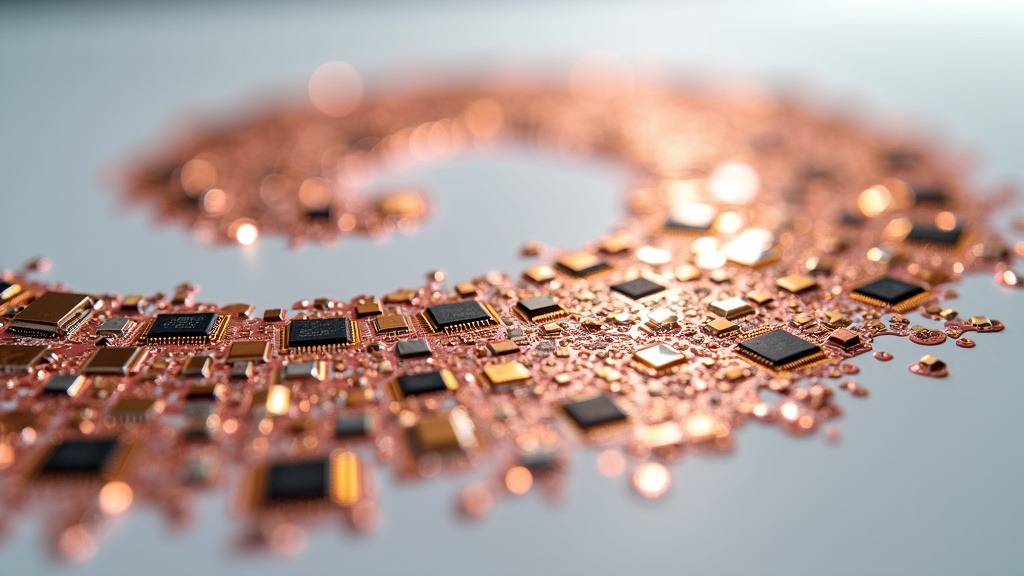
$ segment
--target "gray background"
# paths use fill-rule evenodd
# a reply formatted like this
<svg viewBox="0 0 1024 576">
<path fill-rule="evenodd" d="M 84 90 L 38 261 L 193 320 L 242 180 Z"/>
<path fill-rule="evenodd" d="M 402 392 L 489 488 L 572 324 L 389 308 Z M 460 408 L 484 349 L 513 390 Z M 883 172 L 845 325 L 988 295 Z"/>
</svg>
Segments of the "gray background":
<svg viewBox="0 0 1024 576">
<path fill-rule="evenodd" d="M 0 229 L 0 263 L 10 268 L 39 253 L 54 260 L 52 276 L 82 290 L 150 293 L 189 279 L 203 285 L 203 299 L 283 307 L 302 297 L 351 295 L 419 284 L 426 269 L 442 268 L 457 280 L 491 269 L 519 270 L 517 247 L 530 238 L 555 246 L 576 246 L 604 232 L 617 218 L 625 171 L 599 162 L 574 163 L 528 150 L 494 151 L 387 175 L 388 182 L 424 185 L 437 203 L 437 216 L 411 236 L 292 250 L 270 237 L 248 250 L 200 246 L 183 230 L 154 227 L 147 213 L 122 209 L 113 182 L 119 163 L 153 147 L 183 121 L 230 117 L 252 103 L 303 96 L 307 76 L 323 61 L 342 59 L 358 67 L 370 85 L 398 77 L 467 76 L 482 68 L 535 68 L 559 74 L 587 50 L 614 50 L 645 70 L 738 84 L 757 81 L 805 94 L 823 105 L 858 112 L 885 127 L 910 121 L 978 160 L 977 183 L 1023 182 L 1024 10 L 1019 3 L 861 2 L 488 3 L 436 2 L 250 4 L 13 3 L 0 8 L 0 183 L 6 217 Z M 0 551 L 4 574 L 70 571 L 85 574 L 273 573 L 474 574 L 570 573 L 841 574 L 1018 574 L 1024 554 L 1018 542 L 1024 532 L 1019 410 L 1024 402 L 1019 373 L 1021 296 L 983 276 L 967 280 L 955 305 L 964 314 L 989 314 L 1010 326 L 1002 335 L 980 335 L 974 351 L 943 344 L 937 351 L 953 368 L 945 381 L 915 377 L 905 367 L 926 351 L 905 341 L 878 342 L 897 356 L 888 365 L 862 357 L 859 381 L 872 392 L 865 400 L 841 392 L 843 441 L 831 445 L 819 436 L 798 440 L 753 423 L 740 431 L 734 455 L 692 458 L 673 467 L 673 491 L 651 503 L 632 496 L 624 479 L 598 476 L 593 452 L 575 454 L 565 499 L 553 505 L 537 493 L 504 502 L 483 522 L 464 524 L 452 510 L 465 477 L 401 484 L 379 469 L 385 525 L 370 537 L 355 537 L 331 525 L 310 532 L 307 548 L 296 557 L 244 556 L 230 550 L 242 524 L 228 516 L 223 492 L 203 498 L 191 529 L 173 533 L 156 511 L 138 507 L 114 530 L 92 562 L 69 570 L 48 560 L 41 525 L 18 517 Z M 516 197 L 556 201 L 552 216 L 526 217 Z M 587 202 L 590 218 L 566 220 L 556 216 Z M 497 218 L 459 227 L 459 215 L 484 212 Z M 467 233 L 487 240 L 464 243 Z"/>
</svg>

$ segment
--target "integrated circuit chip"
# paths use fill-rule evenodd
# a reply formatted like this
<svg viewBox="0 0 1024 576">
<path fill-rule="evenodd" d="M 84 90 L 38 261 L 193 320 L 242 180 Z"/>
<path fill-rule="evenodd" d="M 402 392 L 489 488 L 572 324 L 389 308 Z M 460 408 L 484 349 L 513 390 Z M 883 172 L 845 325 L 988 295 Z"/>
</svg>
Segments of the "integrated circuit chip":
<svg viewBox="0 0 1024 576">
<path fill-rule="evenodd" d="M 739 342 L 738 347 L 739 353 L 748 359 L 760 365 L 779 371 L 787 371 L 808 366 L 826 358 L 820 346 L 790 333 L 782 329 L 776 329 L 769 332 Z"/>
<path fill-rule="evenodd" d="M 60 443 L 51 450 L 45 459 L 39 471 L 40 475 L 91 475 L 100 476 L 113 465 L 120 445 L 119 441 L 115 439 L 89 439 L 87 440 L 67 440 Z"/>
<path fill-rule="evenodd" d="M 474 424 L 462 407 L 453 410 L 446 416 L 427 417 L 422 419 L 409 429 L 409 438 L 411 446 L 414 452 L 421 455 L 430 452 L 465 451 L 475 447 L 477 443 Z"/>
<path fill-rule="evenodd" d="M 44 345 L 30 345 L 4 344 L 0 346 L 0 372 L 28 372 L 35 366 L 43 362 L 50 351 L 49 347 Z"/>
<path fill-rule="evenodd" d="M 546 322 L 566 315 L 566 310 L 552 298 L 548 296 L 536 296 L 521 299 L 516 303 L 515 312 L 525 319 L 532 322 Z"/>
<path fill-rule="evenodd" d="M 496 315 L 487 305 L 475 300 L 465 300 L 458 302 L 432 305 L 421 313 L 434 332 L 447 331 L 457 331 L 468 330 L 490 326 L 497 324 Z"/>
<path fill-rule="evenodd" d="M 191 313 L 176 313 L 160 314 L 156 316 L 146 333 L 145 340 L 149 342 L 163 344 L 191 344 L 215 341 L 218 337 L 218 328 L 222 330 L 224 324 L 216 312 L 193 312 Z"/>
<path fill-rule="evenodd" d="M 612 290 L 628 297 L 634 300 L 639 300 L 643 298 L 657 294 L 665 290 L 665 287 L 652 281 L 642 277 L 610 286 Z"/>
<path fill-rule="evenodd" d="M 348 318 L 339 317 L 325 318 L 292 320 L 288 326 L 285 340 L 287 348 L 312 349 L 342 346 L 358 342 L 358 331 Z"/>
<path fill-rule="evenodd" d="M 581 278 L 590 276 L 610 269 L 610 265 L 606 262 L 590 252 L 578 252 L 564 256 L 556 261 L 556 266 L 561 270 L 569 275 Z"/>
<path fill-rule="evenodd" d="M 231 343 L 226 359 L 226 363 L 232 363 L 240 361 L 268 362 L 271 352 L 271 345 L 270 341 L 264 340 L 239 340 Z"/>
<path fill-rule="evenodd" d="M 397 343 L 396 348 L 397 355 L 401 358 L 408 358 L 431 355 L 431 350 L 427 341 L 423 339 L 412 339 L 414 340 L 401 341 Z"/>
<path fill-rule="evenodd" d="M 524 365 L 517 361 L 485 365 L 483 372 L 486 382 L 493 386 L 498 386 L 525 382 L 531 378 L 531 373 Z"/>
<path fill-rule="evenodd" d="M 266 471 L 266 486 L 264 496 L 265 503 L 274 504 L 304 500 L 327 500 L 330 494 L 329 488 L 330 464 L 328 459 L 303 462 L 271 465 Z"/>
<path fill-rule="evenodd" d="M 89 375 L 127 375 L 133 373 L 144 356 L 144 348 L 131 346 L 129 347 L 110 347 L 97 349 L 81 368 L 81 373 Z"/>
<path fill-rule="evenodd" d="M 135 323 L 132 319 L 124 317 L 114 317 L 106 319 L 97 329 L 96 336 L 104 336 L 116 338 L 123 338 L 134 328 Z"/>
<path fill-rule="evenodd" d="M 46 394 L 53 394 L 70 396 L 72 397 L 77 395 L 84 385 L 86 381 L 85 377 L 81 375 L 67 374 L 69 375 L 55 375 L 51 377 L 43 387 L 42 392 Z"/>
<path fill-rule="evenodd" d="M 16 334 L 38 337 L 53 337 L 66 336 L 75 332 L 92 314 L 94 303 L 89 295 L 49 291 L 37 298 L 15 316 L 7 329 Z"/>
<path fill-rule="evenodd" d="M 898 311 L 902 311 L 911 308 L 927 298 L 929 294 L 924 288 L 888 276 L 884 276 L 854 288 L 851 294 L 854 298 L 873 305 L 892 308 Z"/>
<path fill-rule="evenodd" d="M 335 437 L 364 437 L 373 433 L 374 429 L 374 421 L 372 415 L 365 413 L 340 416 L 335 420 Z"/>
<path fill-rule="evenodd" d="M 906 236 L 906 240 L 915 242 L 951 246 L 956 245 L 960 240 L 964 231 L 964 227 L 961 223 L 957 223 L 953 226 L 941 227 L 931 224 L 919 223 L 914 223 Z"/>
<path fill-rule="evenodd" d="M 440 370 L 411 374 L 407 374 L 397 377 L 393 383 L 392 390 L 394 396 L 399 399 L 405 397 L 458 389 L 458 384 L 453 374 L 448 370 Z"/>
<path fill-rule="evenodd" d="M 599 426 L 621 422 L 625 422 L 628 418 L 627 414 L 620 409 L 607 395 L 602 393 L 594 397 L 584 400 L 566 403 L 562 407 L 565 412 L 573 421 L 576 425 L 585 430 L 592 429 Z"/>
<path fill-rule="evenodd" d="M 380 334 L 404 334 L 409 332 L 410 328 L 408 320 L 403 314 L 389 314 L 377 317 L 374 321 L 376 331 Z"/>
</svg>

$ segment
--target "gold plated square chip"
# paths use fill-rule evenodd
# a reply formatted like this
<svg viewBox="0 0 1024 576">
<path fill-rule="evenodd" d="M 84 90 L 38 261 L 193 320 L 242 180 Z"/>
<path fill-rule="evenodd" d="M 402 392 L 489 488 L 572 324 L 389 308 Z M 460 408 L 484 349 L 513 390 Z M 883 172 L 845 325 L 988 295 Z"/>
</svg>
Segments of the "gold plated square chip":
<svg viewBox="0 0 1024 576">
<path fill-rule="evenodd" d="M 501 341 L 488 343 L 487 347 L 493 355 L 504 355 L 508 354 L 519 353 L 520 350 L 517 344 L 511 340 L 505 340 Z"/>
<path fill-rule="evenodd" d="M 484 375 L 488 381 L 493 385 L 500 385 L 521 382 L 525 381 L 531 378 L 531 373 L 524 365 L 516 361 L 497 364 L 491 364 L 484 367 Z"/>
<path fill-rule="evenodd" d="M 143 347 L 110 347 L 97 349 L 96 351 L 82 367 L 81 373 L 89 375 L 128 375 L 136 369 L 143 356 Z"/>
<path fill-rule="evenodd" d="M 269 340 L 248 340 L 246 341 L 238 341 L 232 342 L 227 355 L 226 362 L 231 363 L 238 361 L 248 361 L 266 362 L 269 360 L 272 348 Z"/>
<path fill-rule="evenodd" d="M 376 318 L 374 322 L 377 332 L 385 334 L 398 334 L 407 333 L 410 328 L 406 316 L 399 314 L 388 314 Z"/>
<path fill-rule="evenodd" d="M 636 351 L 633 355 L 634 359 L 651 368 L 658 370 L 665 370 L 680 365 L 686 361 L 686 356 L 680 352 L 669 346 L 663 344 L 659 344 Z"/>
<path fill-rule="evenodd" d="M 727 319 L 723 318 L 719 318 L 711 321 L 706 324 L 707 329 L 715 336 L 724 336 L 730 334 L 739 330 L 739 326 Z"/>
<path fill-rule="evenodd" d="M 754 312 L 754 310 L 746 300 L 735 297 L 711 303 L 708 309 L 713 313 L 726 319 L 730 320 L 741 317 Z"/>
<path fill-rule="evenodd" d="M 798 293 L 818 287 L 817 283 L 812 277 L 802 274 L 794 274 L 777 279 L 777 286 L 791 293 Z"/>
</svg>

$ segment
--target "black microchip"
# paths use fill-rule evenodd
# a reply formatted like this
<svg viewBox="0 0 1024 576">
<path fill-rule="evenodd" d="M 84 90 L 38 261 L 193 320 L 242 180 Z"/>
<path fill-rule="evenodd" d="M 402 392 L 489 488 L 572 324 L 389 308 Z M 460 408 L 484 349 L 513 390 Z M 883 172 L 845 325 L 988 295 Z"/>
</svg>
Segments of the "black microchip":
<svg viewBox="0 0 1024 576">
<path fill-rule="evenodd" d="M 328 459 L 307 462 L 271 465 L 267 472 L 265 498 L 268 503 L 274 503 L 301 500 L 327 499 L 329 495 L 329 478 L 330 468 Z"/>
<path fill-rule="evenodd" d="M 563 408 L 568 416 L 580 427 L 586 429 L 605 424 L 626 420 L 628 416 L 606 395 L 602 394 L 589 399 L 564 404 Z"/>
<path fill-rule="evenodd" d="M 638 300 L 645 297 L 653 295 L 665 290 L 665 287 L 642 277 L 638 278 L 611 286 L 611 289 L 624 295 L 634 300 Z"/>
<path fill-rule="evenodd" d="M 924 243 L 940 244 L 947 245 L 954 245 L 958 243 L 963 231 L 963 226 L 959 224 L 949 229 L 944 229 L 928 224 L 915 223 L 906 237 L 907 240 Z"/>
<path fill-rule="evenodd" d="M 443 371 L 433 371 L 414 374 L 408 374 L 397 377 L 398 386 L 403 396 L 409 396 L 450 390 Z"/>
<path fill-rule="evenodd" d="M 772 331 L 739 343 L 739 349 L 770 367 L 781 366 L 807 359 L 822 353 L 822 349 L 817 345 L 781 329 Z"/>
<path fill-rule="evenodd" d="M 401 341 L 397 343 L 396 348 L 397 353 L 400 358 L 406 358 L 431 355 L 431 350 L 427 341 L 423 339 L 412 339 L 414 340 Z"/>
<path fill-rule="evenodd" d="M 437 331 L 465 326 L 493 324 L 494 319 L 480 302 L 475 300 L 465 300 L 458 302 L 434 305 L 427 308 L 425 313 Z"/>
<path fill-rule="evenodd" d="M 351 321 L 347 318 L 337 317 L 329 318 L 294 320 L 289 324 L 287 347 L 292 348 L 337 346 L 354 343 Z"/>
<path fill-rule="evenodd" d="M 564 312 L 564 309 L 552 298 L 548 296 L 536 296 L 519 300 L 516 305 L 517 309 L 528 319 L 532 320 L 539 317 Z"/>
<path fill-rule="evenodd" d="M 948 199 L 948 195 L 945 189 L 940 186 L 928 186 L 926 187 L 914 187 L 913 192 L 915 203 L 922 204 L 928 203 L 935 204 L 940 204 L 945 203 Z"/>
<path fill-rule="evenodd" d="M 871 282 L 858 287 L 853 290 L 854 294 L 884 303 L 890 306 L 894 306 L 925 292 L 924 288 L 887 276 L 885 276 Z"/>
<path fill-rule="evenodd" d="M 213 312 L 158 314 L 147 334 L 147 339 L 156 340 L 183 339 L 208 339 L 212 333 L 217 319 L 217 314 Z"/>
<path fill-rule="evenodd" d="M 113 456 L 120 443 L 115 439 L 105 439 L 103 440 L 71 440 L 62 442 L 51 452 L 41 470 L 43 474 L 100 474 Z"/>
<path fill-rule="evenodd" d="M 341 416 L 336 419 L 335 436 L 340 437 L 359 437 L 366 436 L 373 431 L 373 418 L 368 414 L 358 414 L 354 415 Z"/>
</svg>

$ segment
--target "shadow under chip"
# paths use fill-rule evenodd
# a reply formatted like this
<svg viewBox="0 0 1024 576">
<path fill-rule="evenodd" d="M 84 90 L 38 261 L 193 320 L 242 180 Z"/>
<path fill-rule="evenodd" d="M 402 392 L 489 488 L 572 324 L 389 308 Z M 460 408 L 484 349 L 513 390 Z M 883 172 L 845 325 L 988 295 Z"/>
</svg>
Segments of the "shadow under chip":
<svg viewBox="0 0 1024 576">
<path fill-rule="evenodd" d="M 434 305 L 429 307 L 424 311 L 424 315 L 435 331 L 441 331 L 455 329 L 465 329 L 495 324 L 495 320 L 483 304 L 475 300 L 465 300 L 458 302 Z"/>
<path fill-rule="evenodd" d="M 65 441 L 58 445 L 49 455 L 41 469 L 42 474 L 60 475 L 65 474 L 99 475 L 111 461 L 119 446 L 119 442 L 115 439 L 103 440 L 73 440 Z"/>
<path fill-rule="evenodd" d="M 642 277 L 610 286 L 612 290 L 624 295 L 634 300 L 638 300 L 642 298 L 656 294 L 665 290 L 665 287 Z"/>
<path fill-rule="evenodd" d="M 563 405 L 563 409 L 570 418 L 581 428 L 586 429 L 625 420 L 629 417 L 606 395 L 602 394 L 592 398 L 580 401 L 572 402 Z"/>
<path fill-rule="evenodd" d="M 288 348 L 318 347 L 335 346 L 351 344 L 355 341 L 351 321 L 347 318 L 329 318 L 293 320 L 288 327 L 288 335 L 287 344 Z"/>
<path fill-rule="evenodd" d="M 264 496 L 265 503 L 271 504 L 308 500 L 327 500 L 330 494 L 330 485 L 329 478 L 330 470 L 329 461 L 325 459 L 307 462 L 286 464 L 278 464 L 270 466 L 266 475 L 266 488 Z"/>
<path fill-rule="evenodd" d="M 823 358 L 823 351 L 819 346 L 781 329 L 777 329 L 772 331 L 739 343 L 739 351 L 749 358 L 769 368 L 781 369 L 796 367 L 800 364 Z"/>
<path fill-rule="evenodd" d="M 217 320 L 217 314 L 213 312 L 199 312 L 192 313 L 158 314 L 146 335 L 147 340 L 156 341 L 187 340 L 209 340 L 212 334 Z"/>
<path fill-rule="evenodd" d="M 875 280 L 853 289 L 853 295 L 874 304 L 881 305 L 896 306 L 926 292 L 924 288 L 887 276 Z"/>
</svg>

